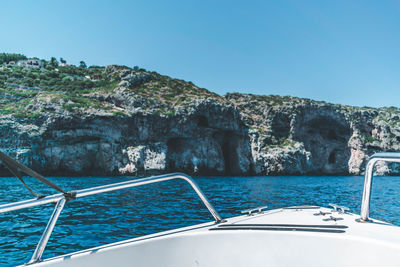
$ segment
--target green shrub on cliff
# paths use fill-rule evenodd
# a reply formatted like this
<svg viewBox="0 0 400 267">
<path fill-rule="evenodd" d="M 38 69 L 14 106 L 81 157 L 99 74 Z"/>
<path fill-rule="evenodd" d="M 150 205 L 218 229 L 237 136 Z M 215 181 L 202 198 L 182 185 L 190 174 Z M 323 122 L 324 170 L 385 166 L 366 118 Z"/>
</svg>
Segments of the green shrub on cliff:
<svg viewBox="0 0 400 267">
<path fill-rule="evenodd" d="M 0 68 L 0 80 L 5 84 L 13 84 L 31 87 L 37 87 L 42 90 L 51 91 L 57 91 L 76 92 L 82 90 L 109 88 L 110 84 L 116 85 L 116 76 L 109 80 L 104 72 L 104 67 L 91 67 L 87 69 L 85 68 L 73 66 L 64 66 L 56 68 L 51 64 L 46 64 L 45 69 L 31 68 L 26 68 L 18 66 L 9 66 Z"/>
<path fill-rule="evenodd" d="M 123 92 L 129 96 L 131 102 L 139 101 L 136 108 L 146 113 L 156 113 L 173 117 L 178 109 L 190 109 L 194 107 L 194 101 L 209 99 L 221 102 L 227 101 L 224 98 L 205 89 L 198 87 L 192 83 L 151 72 L 139 67 L 129 68 L 125 66 L 110 65 L 106 67 L 98 66 L 87 66 L 81 62 L 80 66 L 66 65 L 65 60 L 59 64 L 55 57 L 48 61 L 42 60 L 44 67 L 9 65 L 0 65 L 0 86 L 1 90 L 0 108 L 2 114 L 12 115 L 19 117 L 36 118 L 40 112 L 61 112 L 66 111 L 76 113 L 97 111 L 120 116 L 127 115 L 128 111 L 121 111 L 121 107 L 110 100 L 104 99 L 107 94 L 115 95 Z M 20 55 L 19 59 L 26 59 L 25 56 Z"/>
</svg>

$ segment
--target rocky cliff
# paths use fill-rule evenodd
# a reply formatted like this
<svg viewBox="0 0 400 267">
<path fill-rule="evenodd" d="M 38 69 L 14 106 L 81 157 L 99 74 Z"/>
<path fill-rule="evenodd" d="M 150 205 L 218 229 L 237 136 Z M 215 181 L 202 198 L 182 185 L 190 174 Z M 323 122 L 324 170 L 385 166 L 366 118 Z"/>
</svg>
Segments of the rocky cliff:
<svg viewBox="0 0 400 267">
<path fill-rule="evenodd" d="M 197 175 L 291 175 L 314 174 L 319 175 L 362 174 L 368 156 L 379 151 L 400 151 L 400 110 L 396 108 L 362 108 L 332 104 L 293 97 L 261 96 L 234 93 L 220 96 L 198 87 L 192 83 L 174 79 L 141 69 L 132 69 L 121 66 L 96 67 L 96 73 L 109 83 L 95 82 L 85 89 L 52 89 L 50 82 L 45 84 L 41 81 L 28 87 L 18 83 L 18 79 L 12 76 L 14 71 L 24 71 L 13 67 L 3 67 L 12 83 L 5 81 L 0 91 L 0 149 L 36 170 L 47 175 L 146 175 L 179 171 Z M 68 79 L 76 84 L 80 76 L 70 69 L 57 68 L 58 73 L 63 72 L 62 83 L 68 84 Z M 399 165 L 378 165 L 378 172 L 390 174 L 399 173 Z M 34 70 L 40 75 L 53 75 L 54 67 L 42 70 Z M 7 176 L 7 171 L 0 165 L 0 173 Z"/>
<path fill-rule="evenodd" d="M 252 155 L 253 171 L 257 174 L 324 174 L 328 175 L 341 174 L 352 174 L 357 175 L 362 174 L 369 156 L 376 152 L 387 151 L 400 151 L 400 110 L 394 107 L 377 109 L 371 108 L 361 108 L 332 104 L 293 97 L 263 96 L 236 94 L 229 94 L 225 97 L 232 103 L 239 108 L 244 122 L 249 128 L 250 144 Z M 393 174 L 399 172 L 399 164 L 378 164 L 377 173 Z"/>
</svg>

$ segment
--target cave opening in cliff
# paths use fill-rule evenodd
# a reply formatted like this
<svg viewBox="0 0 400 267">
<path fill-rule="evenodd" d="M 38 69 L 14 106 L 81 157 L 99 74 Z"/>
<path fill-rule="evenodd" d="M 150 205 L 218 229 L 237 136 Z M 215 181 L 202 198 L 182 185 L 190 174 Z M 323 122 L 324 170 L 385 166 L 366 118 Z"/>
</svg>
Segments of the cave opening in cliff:
<svg viewBox="0 0 400 267">
<path fill-rule="evenodd" d="M 279 139 L 284 138 L 288 138 L 290 134 L 290 124 L 291 120 L 289 116 L 286 114 L 282 113 L 278 113 L 273 117 L 271 128 L 272 126 L 272 131 L 274 134 L 275 138 L 279 140 Z"/>
<path fill-rule="evenodd" d="M 184 152 L 186 140 L 183 138 L 170 138 L 167 142 L 167 146 L 168 152 L 167 157 L 168 163 L 168 167 L 170 171 L 184 171 L 180 169 L 179 170 L 179 166 L 177 166 L 177 161 L 178 163 L 180 159 L 180 155 Z"/>
<path fill-rule="evenodd" d="M 203 116 L 204 115 L 200 115 L 198 116 L 197 117 L 197 123 L 199 127 L 208 127 L 209 125 L 207 117 Z"/>
<path fill-rule="evenodd" d="M 316 173 L 335 174 L 344 174 L 348 172 L 347 168 L 351 153 L 348 142 L 352 134 L 352 131 L 350 126 L 346 119 L 337 114 L 321 115 L 309 115 L 311 118 L 304 117 L 297 122 L 296 123 L 296 129 L 292 136 L 294 140 L 304 143 L 304 146 L 307 151 L 311 152 L 312 158 L 311 157 L 312 164 Z"/>
<path fill-rule="evenodd" d="M 329 154 L 328 161 L 328 163 L 331 164 L 335 164 L 336 160 L 336 153 L 337 152 L 333 151 Z"/>
<path fill-rule="evenodd" d="M 338 140 L 338 137 L 336 133 L 333 129 L 329 129 L 328 132 L 327 137 L 329 138 L 327 139 L 334 140 Z"/>
<path fill-rule="evenodd" d="M 239 162 L 238 154 L 237 150 L 238 142 L 238 136 L 236 135 L 231 131 L 226 131 L 224 134 L 221 147 L 224 160 L 225 170 L 225 175 L 236 175 L 240 173 Z"/>
</svg>

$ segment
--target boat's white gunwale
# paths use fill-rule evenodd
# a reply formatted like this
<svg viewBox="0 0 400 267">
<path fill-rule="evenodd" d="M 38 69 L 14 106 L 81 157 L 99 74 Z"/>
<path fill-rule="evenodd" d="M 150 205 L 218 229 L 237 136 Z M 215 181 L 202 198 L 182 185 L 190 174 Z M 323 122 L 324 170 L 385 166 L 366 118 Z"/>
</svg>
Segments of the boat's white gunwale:
<svg viewBox="0 0 400 267">
<path fill-rule="evenodd" d="M 88 249 L 74 252 L 46 259 L 36 264 L 47 263 L 54 261 L 67 260 L 72 258 L 85 256 L 91 254 L 120 248 L 133 245 L 133 243 L 150 242 L 156 239 L 164 239 L 183 235 L 187 236 L 208 235 L 224 235 L 228 232 L 232 234 L 251 233 L 255 234 L 276 232 L 277 231 L 253 230 L 215 231 L 209 231 L 207 230 L 225 224 L 239 224 L 248 221 L 262 219 L 262 217 L 270 215 L 279 215 L 279 213 L 286 212 L 290 215 L 296 212 L 314 212 L 318 208 L 312 209 L 296 209 L 278 208 L 280 209 L 269 210 L 251 215 L 242 215 L 229 218 L 221 223 L 209 222 L 171 230 L 161 232 L 148 235 L 125 240 Z M 368 234 L 368 229 L 366 235 L 362 235 L 360 229 L 353 230 L 356 228 L 368 228 L 373 225 L 379 224 L 383 226 L 398 228 L 398 227 L 387 223 L 374 220 L 375 223 L 369 224 L 359 223 L 355 221 L 355 217 L 360 216 L 352 213 L 341 214 L 346 217 L 346 220 L 334 222 L 323 222 L 324 225 L 347 225 L 349 228 L 343 233 L 322 233 L 318 232 L 284 231 L 280 231 L 279 234 L 284 235 L 318 237 L 329 235 L 329 238 L 350 240 L 364 242 L 375 242 L 375 244 L 400 248 L 400 244 L 394 244 L 394 242 L 379 240 Z M 318 207 L 324 211 L 331 211 L 328 208 Z"/>
</svg>

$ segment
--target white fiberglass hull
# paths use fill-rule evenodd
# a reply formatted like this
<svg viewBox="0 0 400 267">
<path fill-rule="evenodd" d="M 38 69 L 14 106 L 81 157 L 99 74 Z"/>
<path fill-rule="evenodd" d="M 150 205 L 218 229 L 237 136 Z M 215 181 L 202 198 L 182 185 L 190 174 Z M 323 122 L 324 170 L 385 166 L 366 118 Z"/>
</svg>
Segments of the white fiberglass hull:
<svg viewBox="0 0 400 267">
<path fill-rule="evenodd" d="M 49 259 L 31 266 L 129 266 L 158 267 L 162 266 L 175 267 L 205 266 L 209 267 L 216 266 L 221 267 L 230 266 L 336 266 L 364 266 L 400 266 L 400 228 L 392 225 L 376 221 L 372 223 L 359 223 L 354 220 L 360 216 L 352 214 L 340 214 L 324 207 L 304 207 L 273 210 L 249 216 L 248 215 L 231 218 L 220 224 L 208 223 L 142 237 Z"/>
</svg>

